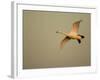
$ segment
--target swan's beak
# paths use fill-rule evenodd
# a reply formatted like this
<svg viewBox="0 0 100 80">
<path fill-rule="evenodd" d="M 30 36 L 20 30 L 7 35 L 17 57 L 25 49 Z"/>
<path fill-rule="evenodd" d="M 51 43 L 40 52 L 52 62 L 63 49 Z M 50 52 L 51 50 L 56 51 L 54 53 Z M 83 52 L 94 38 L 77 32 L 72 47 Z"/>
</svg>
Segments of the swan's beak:
<svg viewBox="0 0 100 80">
<path fill-rule="evenodd" d="M 56 31 L 56 33 L 59 33 L 59 31 Z"/>
<path fill-rule="evenodd" d="M 58 31 L 55 32 L 58 33 Z"/>
</svg>

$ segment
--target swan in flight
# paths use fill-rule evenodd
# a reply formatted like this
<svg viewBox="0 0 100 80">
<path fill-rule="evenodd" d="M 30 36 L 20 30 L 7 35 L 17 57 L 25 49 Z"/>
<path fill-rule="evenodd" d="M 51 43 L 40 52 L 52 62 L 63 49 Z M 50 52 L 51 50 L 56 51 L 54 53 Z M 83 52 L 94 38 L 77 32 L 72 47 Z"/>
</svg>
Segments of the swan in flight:
<svg viewBox="0 0 100 80">
<path fill-rule="evenodd" d="M 80 20 L 73 23 L 72 29 L 69 33 L 58 31 L 55 32 L 58 33 L 65 35 L 64 39 L 61 41 L 60 48 L 64 48 L 63 47 L 66 43 L 67 42 L 72 39 L 77 40 L 79 44 L 81 43 L 81 39 L 86 38 L 82 35 L 78 34 L 79 26 L 80 22 L 82 22 L 82 20 Z"/>
</svg>

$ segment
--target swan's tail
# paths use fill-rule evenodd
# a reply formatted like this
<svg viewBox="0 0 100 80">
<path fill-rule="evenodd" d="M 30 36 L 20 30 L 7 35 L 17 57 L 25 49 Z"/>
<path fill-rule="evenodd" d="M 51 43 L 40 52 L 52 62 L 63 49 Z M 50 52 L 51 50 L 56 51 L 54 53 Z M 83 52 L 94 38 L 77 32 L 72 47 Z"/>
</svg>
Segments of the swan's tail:
<svg viewBox="0 0 100 80">
<path fill-rule="evenodd" d="M 84 36 L 79 34 L 78 37 L 79 35 L 82 39 L 86 37 Z"/>
</svg>

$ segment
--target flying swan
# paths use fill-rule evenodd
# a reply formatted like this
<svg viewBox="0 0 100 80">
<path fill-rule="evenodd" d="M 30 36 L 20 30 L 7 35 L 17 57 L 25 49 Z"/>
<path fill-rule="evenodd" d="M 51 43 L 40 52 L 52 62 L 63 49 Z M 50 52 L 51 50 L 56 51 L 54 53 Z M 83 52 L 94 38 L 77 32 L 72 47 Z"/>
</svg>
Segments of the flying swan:
<svg viewBox="0 0 100 80">
<path fill-rule="evenodd" d="M 55 32 L 58 33 L 65 35 L 64 39 L 61 41 L 60 48 L 64 48 L 63 47 L 66 43 L 67 42 L 72 39 L 77 40 L 79 44 L 81 43 L 81 39 L 86 38 L 82 35 L 78 34 L 79 26 L 80 22 L 82 22 L 82 20 L 80 20 L 73 23 L 72 29 L 69 33 L 58 31 Z"/>
</svg>

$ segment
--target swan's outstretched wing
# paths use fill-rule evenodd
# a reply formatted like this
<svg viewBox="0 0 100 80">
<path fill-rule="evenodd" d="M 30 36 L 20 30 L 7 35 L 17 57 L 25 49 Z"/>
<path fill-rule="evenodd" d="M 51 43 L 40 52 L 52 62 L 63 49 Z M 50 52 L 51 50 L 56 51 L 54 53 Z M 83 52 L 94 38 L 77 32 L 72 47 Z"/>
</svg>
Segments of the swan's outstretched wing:
<svg viewBox="0 0 100 80">
<path fill-rule="evenodd" d="M 76 32 L 77 34 L 79 27 L 79 25 L 82 20 L 80 20 L 73 23 L 72 31 L 70 32 Z"/>
<path fill-rule="evenodd" d="M 60 48 L 64 48 L 63 47 L 66 43 L 67 42 L 71 39 L 68 37 L 66 37 L 61 41 Z"/>
</svg>

